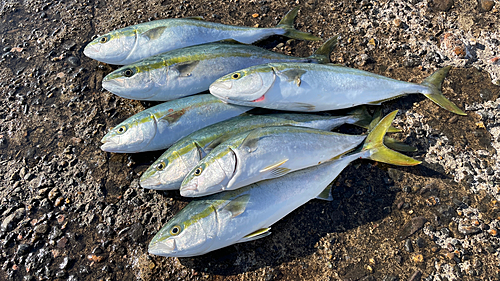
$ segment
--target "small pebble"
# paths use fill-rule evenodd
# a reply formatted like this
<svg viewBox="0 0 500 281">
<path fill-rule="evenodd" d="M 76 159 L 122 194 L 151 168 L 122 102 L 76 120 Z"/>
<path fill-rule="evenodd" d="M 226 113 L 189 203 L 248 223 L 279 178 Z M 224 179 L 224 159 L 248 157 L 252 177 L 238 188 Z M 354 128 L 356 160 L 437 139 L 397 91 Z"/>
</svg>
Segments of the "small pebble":
<svg viewBox="0 0 500 281">
<path fill-rule="evenodd" d="M 415 250 L 414 249 L 412 245 L 412 241 L 410 239 L 406 239 L 404 246 L 405 246 L 405 250 L 410 253 L 411 253 Z"/>
<path fill-rule="evenodd" d="M 495 2 L 491 0 L 479 0 L 479 4 L 480 8 L 481 11 L 486 12 L 491 11 L 493 7 L 495 4 Z"/>
</svg>

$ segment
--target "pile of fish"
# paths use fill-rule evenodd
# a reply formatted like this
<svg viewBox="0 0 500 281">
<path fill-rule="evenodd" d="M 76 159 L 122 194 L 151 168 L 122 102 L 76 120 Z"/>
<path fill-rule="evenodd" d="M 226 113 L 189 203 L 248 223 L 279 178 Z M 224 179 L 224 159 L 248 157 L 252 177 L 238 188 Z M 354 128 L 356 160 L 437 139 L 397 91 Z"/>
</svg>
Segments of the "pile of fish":
<svg viewBox="0 0 500 281">
<path fill-rule="evenodd" d="M 196 256 L 233 244 L 258 239 L 269 235 L 271 225 L 313 198 L 331 200 L 330 184 L 351 161 L 361 158 L 404 166 L 416 165 L 421 163 L 394 150 L 411 151 L 409 147 L 384 135 L 398 130 L 390 126 L 397 112 L 393 112 L 382 118 L 370 115 L 362 105 L 377 105 L 406 94 L 421 93 L 443 108 L 460 115 L 466 114 L 443 96 L 440 87 L 450 68 L 439 69 L 420 84 L 409 83 L 330 63 L 329 56 L 337 41 L 336 37 L 330 39 L 311 56 L 302 59 L 269 51 L 250 44 L 273 35 L 305 40 L 321 40 L 313 35 L 293 29 L 293 23 L 299 7 L 290 11 L 275 28 L 256 28 L 233 26 L 203 21 L 199 18 L 167 19 L 143 23 L 116 30 L 97 38 L 86 46 L 84 52 L 88 57 L 110 64 L 126 65 L 108 74 L 102 81 L 103 88 L 119 96 L 137 100 L 166 101 L 130 117 L 109 131 L 102 140 L 101 150 L 118 153 L 132 153 L 167 149 L 141 176 L 140 185 L 145 188 L 161 190 L 179 189 L 182 196 L 197 197 L 163 226 L 150 242 L 149 252 L 156 255 L 181 257 Z M 255 107 L 287 111 L 310 112 L 327 111 L 355 107 L 347 115 L 337 116 L 297 113 L 248 114 Z M 368 129 L 366 135 L 350 135 L 330 132 L 341 124 L 352 124 Z M 197 94 L 209 90 L 211 94 Z"/>
</svg>

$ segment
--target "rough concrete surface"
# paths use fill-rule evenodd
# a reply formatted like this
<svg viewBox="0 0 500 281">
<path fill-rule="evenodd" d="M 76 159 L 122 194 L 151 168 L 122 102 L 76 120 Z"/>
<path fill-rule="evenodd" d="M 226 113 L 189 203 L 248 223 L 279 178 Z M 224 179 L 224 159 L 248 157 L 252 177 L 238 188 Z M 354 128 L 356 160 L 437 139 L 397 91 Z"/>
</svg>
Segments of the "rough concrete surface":
<svg viewBox="0 0 500 281">
<path fill-rule="evenodd" d="M 500 1 L 429 0 L 341 1 L 208 1 L 200 0 L 166 1 L 94 1 L 0 0 L 0 248 L 0 280 L 498 280 L 500 276 L 500 157 L 500 53 Z M 141 189 L 138 185 L 140 174 L 162 153 L 119 154 L 105 153 L 99 149 L 101 137 L 114 125 L 155 103 L 126 100 L 101 89 L 101 79 L 115 67 L 96 62 L 82 55 L 84 46 L 99 34 L 149 20 L 200 15 L 209 21 L 248 26 L 270 27 L 276 25 L 284 14 L 297 5 L 302 6 L 295 27 L 327 39 L 340 33 L 341 39 L 331 58 L 333 62 L 406 81 L 419 82 L 441 66 L 454 65 L 443 85 L 443 93 L 469 115 L 464 117 L 447 112 L 419 94 L 402 97 L 382 104 L 384 114 L 396 109 L 400 110 L 394 124 L 403 130 L 393 136 L 419 149 L 410 156 L 423 161 L 418 167 L 399 167 L 367 161 L 355 161 L 334 181 L 333 202 L 313 201 L 299 208 L 272 227 L 272 235 L 256 241 L 232 246 L 195 258 L 167 258 L 147 255 L 147 244 L 163 224 L 190 201 L 174 191 L 162 192 Z M 274 51 L 306 57 L 320 46 L 322 42 L 306 42 L 274 37 L 258 44 Z M 355 128 L 344 126 L 339 131 L 358 132 Z"/>
</svg>

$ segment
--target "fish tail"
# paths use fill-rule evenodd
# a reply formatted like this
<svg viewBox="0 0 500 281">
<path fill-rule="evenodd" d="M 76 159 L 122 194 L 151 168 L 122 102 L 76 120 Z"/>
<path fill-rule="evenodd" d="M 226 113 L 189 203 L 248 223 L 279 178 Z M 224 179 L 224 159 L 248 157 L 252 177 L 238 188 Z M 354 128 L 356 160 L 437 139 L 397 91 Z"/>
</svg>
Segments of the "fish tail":
<svg viewBox="0 0 500 281">
<path fill-rule="evenodd" d="M 371 130 L 378 124 L 381 118 L 381 111 L 379 107 L 375 112 L 373 116 L 369 113 L 367 108 L 365 107 L 367 106 L 360 106 L 347 113 L 351 115 L 358 120 L 351 124 L 355 125 L 366 129 Z M 392 133 L 397 132 L 401 132 L 401 130 L 396 128 L 391 125 L 387 131 L 388 132 Z"/>
<path fill-rule="evenodd" d="M 313 55 L 309 56 L 309 58 L 317 60 L 318 62 L 323 64 L 328 63 L 330 63 L 330 55 L 334 48 L 336 47 L 337 43 L 338 35 L 331 38 L 316 50 Z"/>
<path fill-rule="evenodd" d="M 298 6 L 296 7 L 286 14 L 276 27 L 281 28 L 285 30 L 284 36 L 291 38 L 303 40 L 317 41 L 322 39 L 309 33 L 296 30 L 293 26 L 295 18 L 297 15 L 300 7 Z"/>
<path fill-rule="evenodd" d="M 430 91 L 430 93 L 424 93 L 425 96 L 438 105 L 443 108 L 447 110 L 456 114 L 463 115 L 468 115 L 460 109 L 453 103 L 445 97 L 440 89 L 443 81 L 451 68 L 451 66 L 446 66 L 436 71 L 422 82 L 421 85 L 426 86 Z"/>
<path fill-rule="evenodd" d="M 384 117 L 372 130 L 367 137 L 363 146 L 362 151 L 369 152 L 367 155 L 362 157 L 376 161 L 381 162 L 402 166 L 411 166 L 420 164 L 421 162 L 395 151 L 388 148 L 384 145 L 384 137 L 398 111 L 396 110 Z"/>
</svg>

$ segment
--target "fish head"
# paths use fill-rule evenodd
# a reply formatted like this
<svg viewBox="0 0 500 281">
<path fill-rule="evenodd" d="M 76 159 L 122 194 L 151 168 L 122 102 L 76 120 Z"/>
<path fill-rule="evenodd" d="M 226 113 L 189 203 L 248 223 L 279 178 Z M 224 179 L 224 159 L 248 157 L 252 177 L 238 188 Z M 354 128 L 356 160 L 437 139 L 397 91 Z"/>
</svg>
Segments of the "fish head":
<svg viewBox="0 0 500 281">
<path fill-rule="evenodd" d="M 217 235 L 218 223 L 215 209 L 208 199 L 193 201 L 189 204 L 164 225 L 151 241 L 147 250 L 151 254 L 170 257 L 185 257 L 201 255 L 209 251 L 210 246 L 212 245 Z"/>
<path fill-rule="evenodd" d="M 136 37 L 137 32 L 133 25 L 122 29 L 115 30 L 99 37 L 90 42 L 84 49 L 84 53 L 87 57 L 110 64 L 121 64 L 125 60 L 126 60 L 134 48 L 137 36 Z"/>
<path fill-rule="evenodd" d="M 168 190 L 179 189 L 180 185 L 186 174 L 190 171 L 185 164 L 178 152 L 168 150 L 158 158 L 143 174 L 140 179 L 140 185 L 144 188 L 162 190 Z"/>
<path fill-rule="evenodd" d="M 229 102 L 232 100 L 250 102 L 259 101 L 263 99 L 265 95 L 272 87 L 276 78 L 276 75 L 272 66 L 266 64 L 251 67 L 223 76 L 210 85 L 209 89 L 211 94 L 225 101 Z"/>
<path fill-rule="evenodd" d="M 231 148 L 216 148 L 205 157 L 198 164 L 184 179 L 180 188 L 180 192 L 181 196 L 192 197 L 196 197 L 203 196 L 219 192 L 224 190 L 232 177 L 236 168 L 236 155 Z"/>
<path fill-rule="evenodd" d="M 151 98 L 158 94 L 160 88 L 166 84 L 167 76 L 168 66 L 164 64 L 163 60 L 158 58 L 153 57 L 120 68 L 112 72 L 102 79 L 102 87 L 115 94 L 125 98 L 142 100 Z"/>
<path fill-rule="evenodd" d="M 142 112 L 127 119 L 112 129 L 105 135 L 101 141 L 104 144 L 100 147 L 103 151 L 119 153 L 131 153 L 143 151 L 154 138 L 157 131 L 157 124 L 155 116 L 148 112 Z"/>
</svg>

